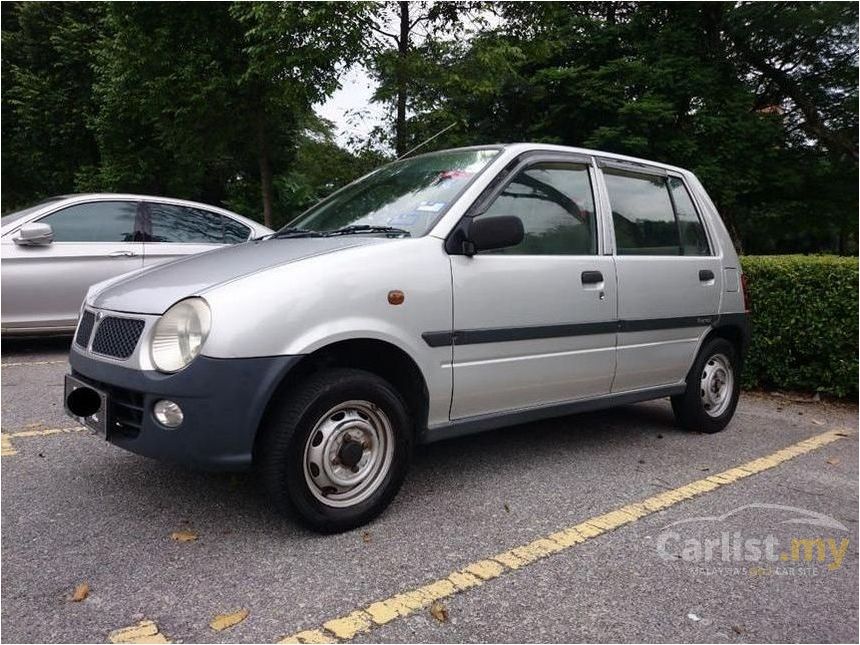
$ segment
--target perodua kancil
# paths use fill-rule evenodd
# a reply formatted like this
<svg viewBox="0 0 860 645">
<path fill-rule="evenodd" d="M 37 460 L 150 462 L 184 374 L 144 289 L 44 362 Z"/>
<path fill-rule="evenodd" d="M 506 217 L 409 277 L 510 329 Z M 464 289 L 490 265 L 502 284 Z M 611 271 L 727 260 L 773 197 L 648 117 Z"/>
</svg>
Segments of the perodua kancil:
<svg viewBox="0 0 860 645">
<path fill-rule="evenodd" d="M 67 412 L 114 444 L 141 455 L 215 469 L 258 469 L 272 499 L 321 532 L 341 531 L 365 523 L 384 509 L 402 485 L 415 444 L 581 411 L 670 396 L 679 425 L 707 433 L 723 430 L 735 411 L 748 327 L 741 269 L 729 235 L 707 193 L 693 174 L 678 167 L 596 151 L 539 144 L 515 144 L 444 150 L 390 163 L 338 191 L 272 235 L 134 273 L 91 287 L 81 310 L 64 394 Z"/>
</svg>

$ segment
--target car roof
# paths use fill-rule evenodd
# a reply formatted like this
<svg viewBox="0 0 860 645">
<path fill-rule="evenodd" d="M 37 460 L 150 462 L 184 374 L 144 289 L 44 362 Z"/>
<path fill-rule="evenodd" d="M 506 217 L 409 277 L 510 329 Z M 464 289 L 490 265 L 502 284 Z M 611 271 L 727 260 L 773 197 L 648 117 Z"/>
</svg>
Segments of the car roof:
<svg viewBox="0 0 860 645">
<path fill-rule="evenodd" d="M 7 226 L 16 228 L 25 222 L 41 216 L 46 211 L 52 211 L 60 207 L 95 201 L 110 201 L 114 200 L 129 201 L 154 201 L 162 203 L 199 208 L 223 214 L 237 220 L 250 227 L 257 233 L 272 232 L 267 227 L 256 221 L 224 208 L 209 204 L 187 200 L 167 197 L 126 193 L 81 193 L 56 196 L 45 202 L 42 207 L 35 210 L 26 218 L 12 222 Z"/>
<path fill-rule="evenodd" d="M 544 143 L 515 142 L 517 143 L 501 143 L 451 148 L 446 150 L 470 150 L 493 149 L 502 150 L 515 154 L 537 151 L 575 153 L 582 155 L 599 157 L 605 159 L 647 165 L 686 175 L 692 175 L 690 170 L 657 161 L 610 152 L 585 148 Z M 432 155 L 436 152 L 443 152 L 443 149 L 414 156 Z"/>
</svg>

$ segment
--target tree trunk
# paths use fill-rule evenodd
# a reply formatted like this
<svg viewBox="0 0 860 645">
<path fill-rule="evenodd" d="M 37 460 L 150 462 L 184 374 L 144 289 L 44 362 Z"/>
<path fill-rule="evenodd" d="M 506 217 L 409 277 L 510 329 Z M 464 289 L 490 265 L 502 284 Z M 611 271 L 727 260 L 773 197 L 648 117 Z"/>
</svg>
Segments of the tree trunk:
<svg viewBox="0 0 860 645">
<path fill-rule="evenodd" d="M 409 2 L 401 1 L 399 5 L 400 15 L 400 36 L 398 42 L 397 89 L 395 135 L 395 144 L 396 154 L 400 156 L 406 152 L 406 108 L 407 94 L 406 61 L 409 51 L 409 35 L 410 31 L 409 12 Z"/>
<path fill-rule="evenodd" d="M 262 114 L 258 116 L 257 124 L 258 156 L 261 186 L 261 191 L 263 210 L 263 222 L 266 227 L 272 228 L 273 224 L 272 218 L 273 208 L 273 187 L 270 154 L 266 134 L 265 121 Z"/>
</svg>

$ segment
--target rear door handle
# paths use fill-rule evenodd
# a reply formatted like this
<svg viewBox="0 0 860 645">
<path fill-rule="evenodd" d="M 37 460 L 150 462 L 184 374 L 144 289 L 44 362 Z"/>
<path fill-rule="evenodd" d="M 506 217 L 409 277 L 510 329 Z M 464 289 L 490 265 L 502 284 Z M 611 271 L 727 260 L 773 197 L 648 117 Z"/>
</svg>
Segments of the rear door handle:
<svg viewBox="0 0 860 645">
<path fill-rule="evenodd" d="M 714 279 L 714 273 L 710 270 L 700 270 L 698 276 L 699 274 L 699 280 L 704 282 L 709 281 Z"/>
<path fill-rule="evenodd" d="M 133 257 L 137 255 L 135 252 L 127 250 L 119 250 L 121 251 L 116 251 L 109 253 L 109 257 Z"/>
<path fill-rule="evenodd" d="M 603 282 L 604 279 L 602 273 L 599 271 L 583 271 L 581 275 L 581 281 L 583 285 L 590 284 L 597 284 Z"/>
</svg>

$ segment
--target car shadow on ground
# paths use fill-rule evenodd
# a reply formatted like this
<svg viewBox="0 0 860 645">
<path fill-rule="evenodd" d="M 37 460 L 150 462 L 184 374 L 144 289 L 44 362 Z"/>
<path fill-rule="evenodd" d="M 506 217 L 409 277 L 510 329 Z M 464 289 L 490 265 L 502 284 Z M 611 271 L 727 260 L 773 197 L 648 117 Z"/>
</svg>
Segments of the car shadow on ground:
<svg viewBox="0 0 860 645">
<path fill-rule="evenodd" d="M 57 354 L 60 358 L 68 353 L 73 338 L 71 334 L 42 337 L 14 336 L 3 336 L 0 342 L 4 362 L 10 362 L 14 359 L 23 359 L 30 355 Z"/>
<path fill-rule="evenodd" d="M 601 459 L 605 468 L 627 468 L 617 462 L 618 444 L 686 434 L 675 426 L 669 406 L 664 404 L 640 404 L 605 411 L 586 413 L 502 429 L 425 445 L 418 446 L 408 477 L 398 497 L 378 522 L 391 523 L 410 521 L 413 508 L 439 503 L 439 495 L 464 490 L 486 488 L 501 473 L 516 473 L 521 476 L 539 469 L 553 469 L 553 459 L 558 465 L 559 485 L 563 486 L 564 469 L 585 467 L 584 460 Z M 116 448 L 116 458 L 83 463 L 85 486 L 103 490 L 104 482 L 122 491 L 121 495 L 99 499 L 101 513 L 122 520 L 132 532 L 135 524 L 146 525 L 148 515 L 173 516 L 195 525 L 210 525 L 213 529 L 267 535 L 279 539 L 313 539 L 321 537 L 305 529 L 295 518 L 279 514 L 266 497 L 255 473 L 211 473 L 160 462 L 123 452 Z M 635 453 L 630 453 L 632 463 L 636 462 Z M 226 528 L 220 524 L 227 517 Z"/>
</svg>

